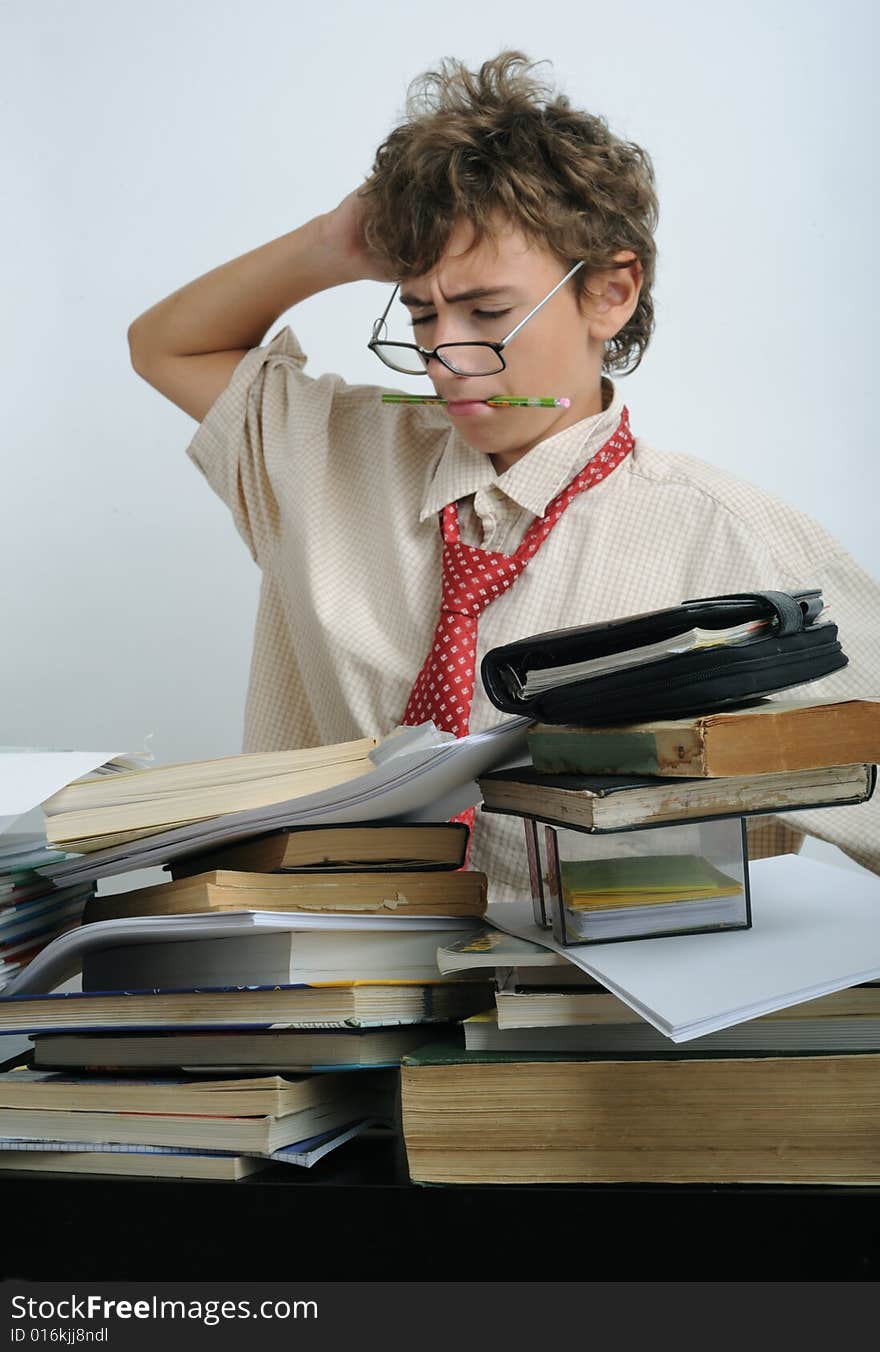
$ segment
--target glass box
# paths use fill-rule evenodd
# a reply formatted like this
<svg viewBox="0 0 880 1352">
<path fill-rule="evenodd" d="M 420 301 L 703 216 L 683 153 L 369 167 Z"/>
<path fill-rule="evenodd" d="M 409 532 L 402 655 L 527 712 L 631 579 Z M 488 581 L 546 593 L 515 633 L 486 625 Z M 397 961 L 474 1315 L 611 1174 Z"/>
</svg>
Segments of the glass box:
<svg viewBox="0 0 880 1352">
<path fill-rule="evenodd" d="M 555 941 L 564 945 L 747 928 L 751 925 L 747 851 L 744 818 L 734 817 L 607 833 L 597 833 L 545 824 L 529 817 L 524 822 L 535 924 L 552 931 Z"/>
</svg>

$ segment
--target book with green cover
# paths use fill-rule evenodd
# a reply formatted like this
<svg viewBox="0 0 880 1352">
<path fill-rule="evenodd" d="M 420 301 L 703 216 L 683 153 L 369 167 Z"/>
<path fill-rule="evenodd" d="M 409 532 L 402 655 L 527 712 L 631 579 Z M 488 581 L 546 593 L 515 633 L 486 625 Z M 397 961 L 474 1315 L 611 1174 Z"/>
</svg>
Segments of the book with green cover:
<svg viewBox="0 0 880 1352">
<path fill-rule="evenodd" d="M 646 1055 L 515 1052 L 477 1053 L 438 1047 L 404 1057 L 401 1073 L 403 1131 L 411 1179 L 421 1183 L 782 1183 L 876 1185 L 880 1182 L 880 1144 L 876 1130 L 877 1088 L 880 1053 L 711 1056 L 694 1052 Z"/>
<path fill-rule="evenodd" d="M 607 774 L 631 774 L 663 777 L 746 776 L 866 763 L 875 765 L 880 759 L 880 700 L 786 700 L 773 698 L 742 709 L 675 719 L 602 727 L 535 724 L 528 732 L 529 749 L 534 767 L 543 773 L 588 775 Z"/>
</svg>

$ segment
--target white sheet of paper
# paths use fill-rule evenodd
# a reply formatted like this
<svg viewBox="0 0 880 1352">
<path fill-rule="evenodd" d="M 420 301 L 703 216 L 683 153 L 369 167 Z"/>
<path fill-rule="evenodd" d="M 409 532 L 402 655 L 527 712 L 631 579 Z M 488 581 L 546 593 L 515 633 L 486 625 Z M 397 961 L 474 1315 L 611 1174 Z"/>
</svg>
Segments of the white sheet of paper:
<svg viewBox="0 0 880 1352">
<path fill-rule="evenodd" d="M 42 803 L 74 780 L 90 773 L 121 753 L 113 751 L 96 752 L 0 747 L 0 835 L 20 817 Z"/>
<path fill-rule="evenodd" d="M 487 919 L 504 931 L 541 944 L 561 954 L 604 985 L 676 1044 L 863 982 L 880 979 L 880 877 L 866 871 L 841 870 L 813 860 L 786 856 L 756 861 L 750 865 L 753 926 L 749 930 L 561 947 L 532 921 L 531 901 L 489 905 Z"/>
</svg>

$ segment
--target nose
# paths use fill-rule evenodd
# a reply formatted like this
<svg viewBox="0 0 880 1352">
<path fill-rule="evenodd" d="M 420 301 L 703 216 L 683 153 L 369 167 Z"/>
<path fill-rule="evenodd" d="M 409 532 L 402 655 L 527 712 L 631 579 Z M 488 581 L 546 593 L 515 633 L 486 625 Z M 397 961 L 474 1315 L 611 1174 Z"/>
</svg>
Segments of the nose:
<svg viewBox="0 0 880 1352">
<path fill-rule="evenodd" d="M 429 345 L 434 348 L 449 342 L 464 341 L 465 335 L 461 332 L 456 331 L 455 317 L 448 314 L 442 317 L 438 314 L 431 324 L 430 329 L 431 336 Z"/>
</svg>

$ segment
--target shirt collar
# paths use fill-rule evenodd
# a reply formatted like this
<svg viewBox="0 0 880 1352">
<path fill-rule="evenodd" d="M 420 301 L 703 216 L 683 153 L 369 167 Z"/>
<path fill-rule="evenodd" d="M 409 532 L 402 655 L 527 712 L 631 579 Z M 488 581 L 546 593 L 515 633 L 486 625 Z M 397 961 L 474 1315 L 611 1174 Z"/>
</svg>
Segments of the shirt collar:
<svg viewBox="0 0 880 1352">
<path fill-rule="evenodd" d="M 510 468 L 497 475 L 489 457 L 469 446 L 453 427 L 434 473 L 427 483 L 420 512 L 421 521 L 439 513 L 447 504 L 466 498 L 490 486 L 494 486 L 520 507 L 539 518 L 550 503 L 608 440 L 618 425 L 624 405 L 623 397 L 612 381 L 602 378 L 606 407 L 599 413 L 575 423 L 538 444 Z"/>
</svg>

